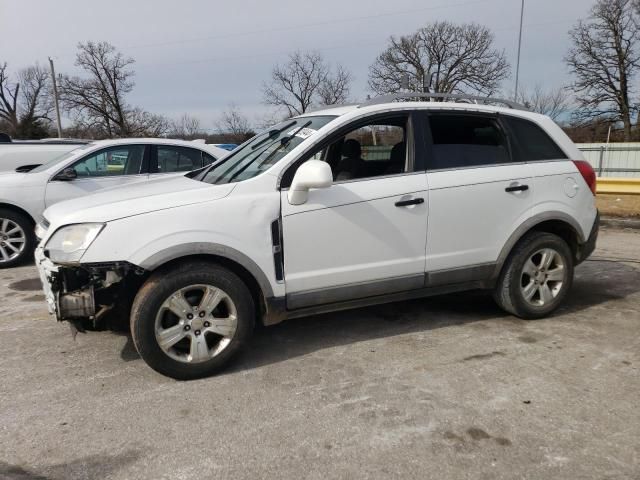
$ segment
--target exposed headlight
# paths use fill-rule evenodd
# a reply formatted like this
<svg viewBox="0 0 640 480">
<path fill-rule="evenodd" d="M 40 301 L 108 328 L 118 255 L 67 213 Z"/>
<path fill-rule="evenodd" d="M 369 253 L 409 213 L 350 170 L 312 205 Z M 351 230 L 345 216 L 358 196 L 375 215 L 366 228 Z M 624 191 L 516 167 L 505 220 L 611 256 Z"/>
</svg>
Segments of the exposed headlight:
<svg viewBox="0 0 640 480">
<path fill-rule="evenodd" d="M 46 243 L 45 248 L 48 253 L 49 258 L 54 262 L 59 263 L 71 263 L 78 262 L 88 248 L 98 235 L 105 225 L 101 223 L 85 223 L 79 224 L 71 225 L 58 229 Z"/>
</svg>

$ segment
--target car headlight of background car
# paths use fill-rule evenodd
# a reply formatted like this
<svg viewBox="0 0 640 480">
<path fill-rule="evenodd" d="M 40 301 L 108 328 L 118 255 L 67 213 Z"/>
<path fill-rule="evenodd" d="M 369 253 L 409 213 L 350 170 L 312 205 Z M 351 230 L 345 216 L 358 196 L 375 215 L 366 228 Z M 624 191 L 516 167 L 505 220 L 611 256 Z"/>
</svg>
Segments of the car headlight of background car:
<svg viewBox="0 0 640 480">
<path fill-rule="evenodd" d="M 69 263 L 78 262 L 91 244 L 106 225 L 102 223 L 85 223 L 83 224 L 76 224 L 63 227 L 57 230 L 47 242 L 44 249 L 48 252 L 49 257 L 53 262 L 62 263 Z"/>
</svg>

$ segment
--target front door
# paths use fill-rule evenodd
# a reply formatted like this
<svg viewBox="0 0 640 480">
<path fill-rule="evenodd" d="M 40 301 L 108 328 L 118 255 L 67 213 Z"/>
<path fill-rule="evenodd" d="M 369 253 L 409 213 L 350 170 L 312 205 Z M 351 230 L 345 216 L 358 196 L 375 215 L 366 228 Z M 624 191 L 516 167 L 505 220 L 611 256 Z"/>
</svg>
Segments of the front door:
<svg viewBox="0 0 640 480">
<path fill-rule="evenodd" d="M 396 115 L 390 118 L 361 123 L 332 141 L 329 146 L 308 156 L 330 162 L 335 180 L 331 188 L 310 190 L 307 202 L 301 205 L 289 205 L 286 188 L 281 193 L 285 282 L 288 308 L 293 309 L 313 305 L 330 303 L 423 287 L 427 221 L 427 193 L 425 173 L 414 171 L 414 143 L 408 115 Z"/>
<path fill-rule="evenodd" d="M 147 170 L 145 163 L 146 153 L 149 147 L 139 144 L 108 147 L 91 153 L 66 168 L 73 167 L 78 177 L 72 180 L 59 180 L 51 179 L 47 184 L 45 196 L 45 206 L 48 207 L 58 202 L 90 194 L 105 188 L 123 185 L 148 179 Z"/>
</svg>

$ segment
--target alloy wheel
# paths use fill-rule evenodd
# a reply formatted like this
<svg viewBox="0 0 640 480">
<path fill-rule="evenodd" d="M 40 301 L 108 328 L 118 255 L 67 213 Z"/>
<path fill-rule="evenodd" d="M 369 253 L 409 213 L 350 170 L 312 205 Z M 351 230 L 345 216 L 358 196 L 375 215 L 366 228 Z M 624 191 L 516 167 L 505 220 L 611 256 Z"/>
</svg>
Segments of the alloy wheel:
<svg viewBox="0 0 640 480">
<path fill-rule="evenodd" d="M 525 263 L 522 271 L 520 283 L 521 292 L 526 302 L 534 306 L 539 307 L 546 306 L 556 298 L 560 292 L 566 280 L 566 270 L 564 261 L 562 255 L 552 248 L 545 248 L 535 252 Z"/>
<path fill-rule="evenodd" d="M 158 311 L 155 322 L 155 337 L 162 351 L 174 360 L 191 364 L 204 362 L 218 355 L 228 347 L 237 330 L 237 308 L 227 293 L 216 287 L 209 285 L 192 285 L 176 291 L 165 300 Z"/>
<path fill-rule="evenodd" d="M 0 264 L 14 260 L 22 254 L 26 245 L 26 234 L 22 227 L 12 220 L 5 218 L 0 218 Z"/>
</svg>

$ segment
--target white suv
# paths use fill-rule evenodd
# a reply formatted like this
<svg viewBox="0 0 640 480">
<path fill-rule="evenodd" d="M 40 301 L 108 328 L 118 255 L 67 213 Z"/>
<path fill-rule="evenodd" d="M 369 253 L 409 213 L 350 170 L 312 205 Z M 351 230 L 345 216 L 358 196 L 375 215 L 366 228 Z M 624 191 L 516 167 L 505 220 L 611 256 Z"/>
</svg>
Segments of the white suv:
<svg viewBox="0 0 640 480">
<path fill-rule="evenodd" d="M 337 107 L 289 119 L 243 144 L 222 161 L 198 172 L 86 196 L 83 207 L 65 201 L 46 210 L 48 225 L 35 255 L 51 312 L 60 320 L 96 324 L 113 307 L 129 311 L 133 340 L 140 355 L 154 370 L 181 380 L 212 374 L 247 342 L 257 322 L 268 326 L 292 317 L 469 289 L 491 289 L 499 306 L 522 318 L 538 318 L 549 314 L 562 302 L 571 286 L 575 266 L 593 252 L 598 229 L 598 214 L 594 204 L 595 173 L 566 135 L 548 118 L 512 104 L 507 108 L 459 102 L 394 101 L 411 95 L 399 95 L 356 106 Z"/>
<path fill-rule="evenodd" d="M 25 165 L 14 172 L 0 172 L 0 269 L 16 266 L 32 256 L 35 245 L 34 226 L 42 220 L 42 214 L 45 208 L 61 201 L 80 197 L 102 189 L 149 180 L 163 174 L 189 171 L 203 167 L 227 155 L 228 151 L 207 144 L 177 140 L 140 138 L 96 141 L 80 147 L 76 146 L 71 150 L 68 145 L 63 145 L 67 150 L 55 156 L 45 145 L 38 146 L 50 154 L 51 160 L 41 165 Z M 82 200 L 76 203 L 76 207 L 84 204 Z"/>
</svg>

